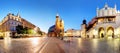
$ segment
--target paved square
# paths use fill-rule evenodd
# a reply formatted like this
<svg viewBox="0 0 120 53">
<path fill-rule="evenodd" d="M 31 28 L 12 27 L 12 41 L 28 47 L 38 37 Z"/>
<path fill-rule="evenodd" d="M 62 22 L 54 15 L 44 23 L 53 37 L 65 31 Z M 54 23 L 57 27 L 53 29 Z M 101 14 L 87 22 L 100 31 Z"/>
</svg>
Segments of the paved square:
<svg viewBox="0 0 120 53">
<path fill-rule="evenodd" d="M 14 39 L 10 39 L 12 38 L 8 39 L 0 40 L 0 53 L 120 53 L 120 40 L 118 39 L 88 39 L 74 38 L 76 37 L 70 38 L 64 38 L 64 40 L 61 40 L 57 38 L 53 37 L 36 37 L 32 38 L 26 38 Z"/>
</svg>

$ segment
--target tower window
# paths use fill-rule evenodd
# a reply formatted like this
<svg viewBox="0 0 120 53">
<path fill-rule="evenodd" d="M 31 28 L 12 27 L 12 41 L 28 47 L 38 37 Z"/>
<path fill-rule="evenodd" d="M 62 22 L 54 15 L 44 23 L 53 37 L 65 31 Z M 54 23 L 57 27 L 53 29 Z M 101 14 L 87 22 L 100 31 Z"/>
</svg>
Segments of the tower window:
<svg viewBox="0 0 120 53">
<path fill-rule="evenodd" d="M 62 27 L 61 23 L 60 26 L 61 27 Z"/>
</svg>

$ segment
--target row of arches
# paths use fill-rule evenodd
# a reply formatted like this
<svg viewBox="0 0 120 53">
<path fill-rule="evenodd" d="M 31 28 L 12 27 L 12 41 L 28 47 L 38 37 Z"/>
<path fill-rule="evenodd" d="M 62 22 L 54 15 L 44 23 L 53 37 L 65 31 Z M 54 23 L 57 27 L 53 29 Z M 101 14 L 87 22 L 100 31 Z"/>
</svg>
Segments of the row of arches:
<svg viewBox="0 0 120 53">
<path fill-rule="evenodd" d="M 106 29 L 105 29 L 102 27 L 101 26 L 98 30 L 98 32 L 99 38 L 110 37 L 114 38 L 114 28 L 113 27 L 109 27 Z"/>
</svg>

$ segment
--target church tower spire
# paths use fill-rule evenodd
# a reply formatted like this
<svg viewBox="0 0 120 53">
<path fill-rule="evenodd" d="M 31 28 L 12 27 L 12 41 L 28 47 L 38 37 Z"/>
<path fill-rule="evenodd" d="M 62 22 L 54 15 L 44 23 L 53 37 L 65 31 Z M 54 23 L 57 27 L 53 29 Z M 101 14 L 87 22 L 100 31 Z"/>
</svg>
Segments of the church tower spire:
<svg viewBox="0 0 120 53">
<path fill-rule="evenodd" d="M 115 9 L 117 9 L 116 3 L 114 6 Z"/>
<path fill-rule="evenodd" d="M 56 15 L 56 23 L 55 24 L 57 28 L 58 28 L 60 24 L 60 20 L 58 12 Z"/>
<path fill-rule="evenodd" d="M 56 16 L 56 18 L 59 18 L 59 13 L 57 13 Z"/>
<path fill-rule="evenodd" d="M 106 2 L 104 7 L 107 8 L 108 6 L 107 2 Z"/>
<path fill-rule="evenodd" d="M 17 14 L 17 17 L 20 17 L 19 11 Z"/>
<path fill-rule="evenodd" d="M 59 16 L 59 13 L 57 13 L 56 16 Z"/>
</svg>

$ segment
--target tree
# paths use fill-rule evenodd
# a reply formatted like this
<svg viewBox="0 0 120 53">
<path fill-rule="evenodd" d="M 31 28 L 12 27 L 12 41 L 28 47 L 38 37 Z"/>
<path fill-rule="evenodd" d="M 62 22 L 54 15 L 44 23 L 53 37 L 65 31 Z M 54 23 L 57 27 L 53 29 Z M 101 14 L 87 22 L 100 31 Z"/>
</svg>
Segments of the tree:
<svg viewBox="0 0 120 53">
<path fill-rule="evenodd" d="M 23 29 L 24 34 L 28 34 L 28 27 L 26 27 L 24 28 Z"/>
<path fill-rule="evenodd" d="M 36 32 L 41 35 L 43 35 L 43 32 L 41 31 Z"/>
<path fill-rule="evenodd" d="M 24 33 L 23 30 L 23 26 L 21 25 L 20 25 L 16 26 L 17 35 L 18 34 L 23 34 Z"/>
<path fill-rule="evenodd" d="M 20 25 L 16 26 L 17 35 L 18 34 L 28 34 L 29 32 L 28 31 L 28 27 L 23 28 L 23 26 L 21 25 Z"/>
</svg>

